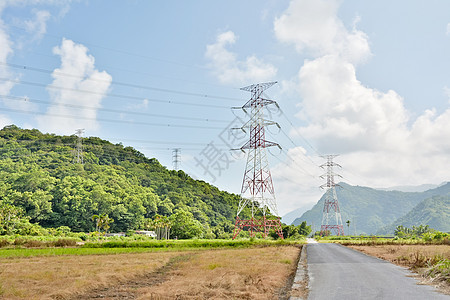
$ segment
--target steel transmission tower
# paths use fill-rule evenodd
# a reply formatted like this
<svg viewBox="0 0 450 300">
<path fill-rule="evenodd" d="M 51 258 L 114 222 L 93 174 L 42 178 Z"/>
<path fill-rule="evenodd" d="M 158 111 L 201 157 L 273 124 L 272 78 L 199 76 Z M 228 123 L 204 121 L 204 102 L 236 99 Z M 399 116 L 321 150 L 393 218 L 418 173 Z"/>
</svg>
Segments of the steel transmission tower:
<svg viewBox="0 0 450 300">
<path fill-rule="evenodd" d="M 181 157 L 180 152 L 181 152 L 181 148 L 174 148 L 172 152 L 173 165 L 173 169 L 177 171 L 179 170 L 179 166 L 181 161 Z"/>
<path fill-rule="evenodd" d="M 327 160 L 326 164 L 319 166 L 327 170 L 326 174 L 322 175 L 321 178 L 326 178 L 327 182 L 319 187 L 325 189 L 326 187 L 325 199 L 321 229 L 321 235 L 327 235 L 333 233 L 336 235 L 344 235 L 344 231 L 335 186 L 340 186 L 333 181 L 335 176 L 341 177 L 341 176 L 333 172 L 333 167 L 342 167 L 332 160 L 338 155 L 325 155 L 327 156 L 321 156 Z"/>
<path fill-rule="evenodd" d="M 82 140 L 82 136 L 84 132 L 84 129 L 77 129 L 76 132 L 77 138 L 76 149 L 75 153 L 74 162 L 83 164 Z"/>
<path fill-rule="evenodd" d="M 246 113 L 250 108 L 250 120 L 240 128 L 245 132 L 249 131 L 249 141 L 244 144 L 239 150 L 243 151 L 247 150 L 247 159 L 241 191 L 241 199 L 239 203 L 236 220 L 233 239 L 236 238 L 242 229 L 248 228 L 251 237 L 255 236 L 256 232 L 261 232 L 265 239 L 269 232 L 270 228 L 274 228 L 279 236 L 283 238 L 280 219 L 277 208 L 272 179 L 269 167 L 265 148 L 275 146 L 281 147 L 276 143 L 265 140 L 265 126 L 277 124 L 275 122 L 264 119 L 264 107 L 271 104 L 277 105 L 275 101 L 263 98 L 263 91 L 269 88 L 277 82 L 270 82 L 248 86 L 240 89 L 251 92 L 251 98 L 245 105 L 241 107 Z M 239 216 L 245 207 L 249 207 L 251 211 L 251 219 L 241 219 Z M 267 217 L 268 210 L 277 217 L 275 219 Z"/>
</svg>

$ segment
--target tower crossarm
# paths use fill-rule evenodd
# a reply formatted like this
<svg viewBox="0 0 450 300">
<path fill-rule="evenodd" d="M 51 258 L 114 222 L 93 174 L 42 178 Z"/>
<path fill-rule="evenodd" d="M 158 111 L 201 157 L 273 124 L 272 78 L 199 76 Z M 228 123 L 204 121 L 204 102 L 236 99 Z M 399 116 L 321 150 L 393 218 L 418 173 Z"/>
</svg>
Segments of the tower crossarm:
<svg viewBox="0 0 450 300">
<path fill-rule="evenodd" d="M 264 107 L 273 104 L 278 105 L 275 101 L 267 98 L 262 92 L 269 88 L 277 82 L 270 82 L 266 83 L 254 84 L 241 89 L 252 93 L 251 98 L 241 107 L 250 118 L 241 128 L 232 128 L 242 130 L 250 135 L 248 141 L 238 149 L 247 152 L 247 161 L 241 191 L 241 199 L 237 213 L 234 239 L 244 227 L 248 228 L 250 232 L 250 236 L 253 237 L 256 231 L 260 231 L 266 238 L 271 227 L 276 229 L 277 234 L 282 238 L 283 236 L 280 219 L 278 215 L 273 184 L 265 148 L 277 146 L 281 149 L 280 145 L 265 139 L 265 127 L 272 125 L 280 126 L 275 122 L 264 118 Z M 250 209 L 251 215 L 251 219 L 240 219 L 239 215 L 247 205 Z M 270 210 L 271 215 L 265 215 Z M 257 210 L 262 214 L 256 215 Z M 274 215 L 277 219 L 273 219 Z"/>
</svg>

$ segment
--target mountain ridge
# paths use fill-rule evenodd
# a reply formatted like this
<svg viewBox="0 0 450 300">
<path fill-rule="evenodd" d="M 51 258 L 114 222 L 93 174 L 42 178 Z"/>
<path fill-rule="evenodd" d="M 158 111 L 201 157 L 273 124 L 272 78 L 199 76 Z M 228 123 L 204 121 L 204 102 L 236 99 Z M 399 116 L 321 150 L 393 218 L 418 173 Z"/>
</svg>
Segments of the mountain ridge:
<svg viewBox="0 0 450 300">
<path fill-rule="evenodd" d="M 108 142 L 97 137 L 83 138 L 83 156 L 84 164 L 74 163 L 74 150 L 78 136 L 62 136 L 42 133 L 36 129 L 21 129 L 13 124 L 0 129 L 0 205 L 5 204 L 21 208 L 32 223 L 47 227 L 67 226 L 73 231 L 90 232 L 96 230 L 91 216 L 105 214 L 114 220 L 111 224 L 111 231 L 115 232 L 147 228 L 156 215 L 167 216 L 177 215 L 193 228 L 191 236 L 212 238 L 231 235 L 240 196 L 223 191 L 203 181 L 193 179 L 183 171 L 169 170 L 160 164 L 156 158 L 148 158 L 134 148 Z M 243 217 L 248 217 L 248 209 L 242 212 Z"/>
<path fill-rule="evenodd" d="M 374 234 L 381 228 L 387 226 L 406 214 L 422 201 L 433 196 L 440 195 L 444 195 L 450 192 L 450 184 L 449 182 L 439 187 L 422 192 L 383 191 L 367 187 L 357 186 L 352 186 L 343 182 L 339 184 L 343 187 L 336 189 L 341 214 L 343 222 L 350 220 L 351 227 L 356 227 L 356 234 Z M 292 224 L 297 225 L 306 220 L 308 224 L 314 224 L 315 230 L 320 230 L 320 226 L 322 219 L 322 213 L 325 193 L 318 202 L 311 209 L 295 220 Z"/>
</svg>

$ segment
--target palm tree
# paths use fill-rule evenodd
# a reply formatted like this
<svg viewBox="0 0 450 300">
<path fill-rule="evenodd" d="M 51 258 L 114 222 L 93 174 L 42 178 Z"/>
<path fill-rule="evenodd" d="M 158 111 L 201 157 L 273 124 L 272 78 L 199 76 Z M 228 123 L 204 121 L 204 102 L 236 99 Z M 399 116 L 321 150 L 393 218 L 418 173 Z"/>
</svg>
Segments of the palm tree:
<svg viewBox="0 0 450 300">
<path fill-rule="evenodd" d="M 104 213 L 99 215 L 94 215 L 92 216 L 92 220 L 96 222 L 96 231 L 100 231 L 103 229 L 106 233 L 110 227 L 110 223 L 114 222 L 114 219 L 113 219 L 108 216 L 109 215 Z"/>
<path fill-rule="evenodd" d="M 92 221 L 94 221 L 96 225 L 96 227 L 95 231 L 99 232 L 97 231 L 99 231 L 99 227 L 100 217 L 99 215 L 93 215 L 92 217 Z"/>
</svg>

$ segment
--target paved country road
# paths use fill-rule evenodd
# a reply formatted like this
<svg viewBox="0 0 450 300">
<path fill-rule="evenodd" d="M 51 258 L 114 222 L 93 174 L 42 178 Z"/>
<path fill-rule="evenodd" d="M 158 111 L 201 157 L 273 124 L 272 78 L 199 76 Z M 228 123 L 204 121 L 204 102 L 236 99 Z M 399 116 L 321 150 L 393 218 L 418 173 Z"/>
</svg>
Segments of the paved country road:
<svg viewBox="0 0 450 300">
<path fill-rule="evenodd" d="M 315 243 L 313 244 L 308 244 L 306 249 L 309 280 L 309 300 L 324 299 L 343 299 L 347 300 L 352 299 L 383 299 L 406 300 L 418 299 L 422 300 L 435 299 L 443 299 L 450 300 L 450 296 L 448 296 L 438 293 L 433 287 L 424 285 L 418 285 L 415 279 L 411 277 L 411 273 L 406 269 L 376 258 L 368 256 L 355 250 L 336 244 Z"/>
</svg>

